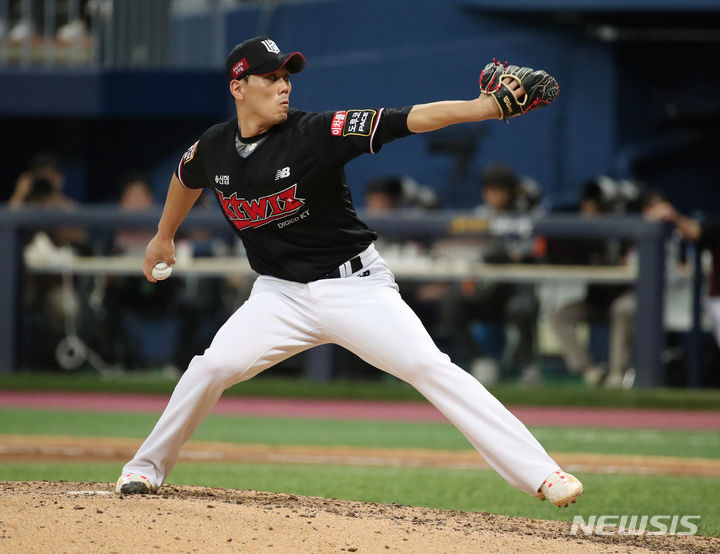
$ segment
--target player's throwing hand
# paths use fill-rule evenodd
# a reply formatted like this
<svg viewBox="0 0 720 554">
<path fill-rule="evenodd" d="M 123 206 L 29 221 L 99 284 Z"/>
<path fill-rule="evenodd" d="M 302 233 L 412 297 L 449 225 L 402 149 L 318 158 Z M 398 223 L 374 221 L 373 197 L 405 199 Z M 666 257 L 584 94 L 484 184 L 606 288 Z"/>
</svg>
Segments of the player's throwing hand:
<svg viewBox="0 0 720 554">
<path fill-rule="evenodd" d="M 159 281 L 157 272 L 153 273 L 157 264 L 163 262 L 169 267 L 175 264 L 175 248 L 173 240 L 164 238 L 156 235 L 149 243 L 146 249 L 143 267 L 143 272 L 147 280 L 151 282 L 155 282 Z"/>
</svg>

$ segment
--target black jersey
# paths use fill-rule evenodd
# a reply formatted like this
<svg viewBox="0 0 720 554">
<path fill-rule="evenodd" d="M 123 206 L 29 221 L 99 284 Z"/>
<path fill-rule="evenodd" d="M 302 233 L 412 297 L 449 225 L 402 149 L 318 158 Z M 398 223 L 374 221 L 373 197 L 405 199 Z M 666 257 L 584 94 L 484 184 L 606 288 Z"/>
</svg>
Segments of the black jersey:
<svg viewBox="0 0 720 554">
<path fill-rule="evenodd" d="M 357 217 L 345 179 L 344 165 L 362 153 L 376 153 L 384 143 L 411 134 L 407 127 L 409 107 L 401 109 L 370 109 L 315 113 L 290 110 L 286 121 L 251 139 L 243 139 L 242 152 L 238 151 L 238 127 L 236 118 L 209 128 L 181 159 L 176 174 L 182 185 L 193 189 L 213 188 L 224 215 L 243 242 L 251 267 L 260 274 L 301 282 L 307 282 L 320 278 L 366 248 L 378 236 Z"/>
</svg>

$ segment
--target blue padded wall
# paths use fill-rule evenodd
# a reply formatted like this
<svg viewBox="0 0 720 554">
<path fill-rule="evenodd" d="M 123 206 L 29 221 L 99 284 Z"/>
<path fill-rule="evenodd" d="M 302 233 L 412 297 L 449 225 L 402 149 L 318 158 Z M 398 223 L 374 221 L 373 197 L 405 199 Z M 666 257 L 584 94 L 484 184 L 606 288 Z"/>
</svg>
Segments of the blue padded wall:
<svg viewBox="0 0 720 554">
<path fill-rule="evenodd" d="M 567 32 L 561 33 L 541 21 L 520 23 L 499 16 L 485 15 L 464 8 L 462 2 L 447 1 L 442 4 L 429 0 L 299 2 L 279 5 L 272 10 L 261 6 L 242 7 L 228 13 L 226 33 L 228 50 L 239 41 L 261 34 L 272 36 L 284 51 L 301 50 L 309 60 L 306 70 L 295 77 L 291 104 L 300 109 L 321 111 L 357 107 L 398 106 L 450 99 L 470 99 L 478 93 L 477 78 L 483 66 L 494 57 L 525 65 L 546 68 L 557 76 L 562 90 L 557 105 L 508 124 L 496 121 L 453 129 L 453 134 L 484 134 L 463 181 L 449 183 L 454 164 L 449 156 L 429 152 L 430 136 L 412 137 L 387 146 L 378 156 L 356 160 L 348 166 L 348 179 L 355 198 L 361 198 L 364 183 L 377 174 L 404 173 L 435 189 L 448 206 L 463 207 L 479 202 L 477 178 L 484 164 L 495 160 L 509 163 L 519 172 L 536 178 L 550 197 L 572 202 L 579 182 L 604 170 L 612 164 L 615 126 L 613 115 L 615 108 L 613 53 L 607 46 Z"/>
<path fill-rule="evenodd" d="M 223 54 L 242 39 L 258 35 L 271 35 L 284 50 L 298 49 L 308 57 L 308 69 L 293 78 L 292 105 L 303 110 L 328 110 L 376 106 L 398 106 L 449 99 L 469 99 L 477 94 L 477 75 L 492 57 L 550 70 L 560 81 L 561 95 L 554 106 L 508 123 L 493 121 L 407 138 L 386 146 L 378 156 L 365 156 L 348 164 L 348 180 L 357 203 L 361 204 L 365 182 L 380 174 L 406 174 L 436 190 L 445 207 L 469 207 L 479 203 L 478 174 L 488 162 L 504 161 L 540 183 L 551 206 L 575 202 L 581 183 L 595 175 L 636 176 L 665 191 L 684 208 L 705 207 L 717 168 L 713 166 L 718 145 L 719 79 L 715 72 L 720 43 L 687 39 L 606 41 L 591 37 L 583 23 L 557 14 L 571 8 L 592 23 L 606 19 L 636 27 L 649 21 L 657 28 L 717 27 L 720 5 L 702 0 L 672 0 L 659 5 L 648 0 L 586 1 L 472 0 L 309 0 L 284 3 L 245 3 L 214 15 L 173 16 L 173 64 L 162 71 L 69 71 L 41 69 L 0 71 L 0 125 L 9 132 L 0 134 L 0 199 L 8 198 L 14 179 L 34 150 L 56 150 L 72 163 L 68 190 L 80 200 L 98 201 L 94 181 L 106 165 L 131 170 L 138 151 L 162 189 L 178 158 L 203 128 L 232 115 L 233 108 L 222 73 Z M 456 164 L 446 145 L 459 142 L 475 146 L 463 165 Z M 689 61 L 697 78 L 686 82 L 672 72 Z M 112 153 L 99 135 L 114 136 Z M 44 141 L 38 141 L 36 129 L 44 129 Z M 68 129 L 78 132 L 68 139 Z"/>
</svg>

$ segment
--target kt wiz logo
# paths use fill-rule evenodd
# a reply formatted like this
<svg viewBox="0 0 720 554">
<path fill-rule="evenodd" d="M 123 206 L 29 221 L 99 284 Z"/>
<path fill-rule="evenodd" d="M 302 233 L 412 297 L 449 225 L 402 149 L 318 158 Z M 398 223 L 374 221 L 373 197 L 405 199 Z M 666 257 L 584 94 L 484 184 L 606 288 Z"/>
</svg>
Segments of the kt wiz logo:
<svg viewBox="0 0 720 554">
<path fill-rule="evenodd" d="M 233 223 L 238 230 L 260 227 L 274 221 L 296 213 L 305 205 L 305 200 L 296 196 L 297 183 L 279 192 L 256 199 L 238 198 L 236 192 L 226 198 L 220 191 L 216 191 L 226 217 Z"/>
</svg>

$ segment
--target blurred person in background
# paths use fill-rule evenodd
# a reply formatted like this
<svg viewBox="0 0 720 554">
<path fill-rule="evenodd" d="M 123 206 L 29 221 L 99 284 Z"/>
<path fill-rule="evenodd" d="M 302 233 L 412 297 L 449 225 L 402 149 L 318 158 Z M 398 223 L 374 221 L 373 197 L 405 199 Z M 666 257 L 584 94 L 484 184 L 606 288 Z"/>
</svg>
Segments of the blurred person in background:
<svg viewBox="0 0 720 554">
<path fill-rule="evenodd" d="M 9 16 L 9 21 L 5 22 L 7 39 L 12 43 L 30 42 L 34 39 L 45 38 L 46 26 L 48 21 L 46 9 L 51 8 L 52 19 L 50 31 L 54 33 L 60 44 L 75 41 L 86 36 L 89 30 L 91 17 L 90 8 L 91 0 L 78 0 L 74 3 L 66 1 L 55 1 L 51 3 L 40 0 L 7 0 L 7 12 Z M 4 35 L 0 27 L 0 38 Z M 74 4 L 76 11 L 70 11 Z"/>
<path fill-rule="evenodd" d="M 402 180 L 398 177 L 391 176 L 387 177 L 378 177 L 368 182 L 365 189 L 365 209 L 369 215 L 387 215 L 397 210 L 402 208 L 404 198 Z"/>
<path fill-rule="evenodd" d="M 14 190 L 8 202 L 9 207 L 16 209 L 28 204 L 53 208 L 70 208 L 76 205 L 76 202 L 64 193 L 65 176 L 61 168 L 61 161 L 55 154 L 49 153 L 36 154 L 30 161 L 29 169 L 21 174 L 17 179 Z"/>
<path fill-rule="evenodd" d="M 135 370 L 149 366 L 143 351 L 143 321 L 162 320 L 170 321 L 175 317 L 177 309 L 176 302 L 182 285 L 181 281 L 167 282 L 155 287 L 141 277 L 110 276 L 105 277 L 103 307 L 105 324 L 104 328 L 103 349 L 106 360 L 112 365 L 123 370 Z M 138 212 L 150 210 L 156 206 L 151 187 L 146 177 L 140 173 L 129 173 L 119 179 L 119 190 L 118 209 L 123 212 Z M 155 234 L 151 229 L 141 228 L 120 228 L 114 234 L 107 254 L 114 256 L 143 256 L 148 242 Z"/>
<path fill-rule="evenodd" d="M 16 43 L 29 40 L 39 35 L 39 30 L 42 29 L 43 19 L 43 9 L 42 2 L 29 2 L 22 0 L 8 0 L 7 7 L 7 12 L 9 16 L 7 37 L 11 43 Z"/>
<path fill-rule="evenodd" d="M 123 212 L 134 212 L 151 210 L 156 205 L 152 189 L 146 177 L 139 173 L 124 175 L 119 181 L 120 193 L 118 205 L 119 210 Z M 136 228 L 138 229 L 120 229 L 115 233 L 112 247 L 113 253 L 129 255 L 142 255 L 147 244 L 154 234 L 151 229 Z"/>
<path fill-rule="evenodd" d="M 549 313 L 549 324 L 557 339 L 562 357 L 570 373 L 581 375 L 587 385 L 593 387 L 600 386 L 608 376 L 608 370 L 592 359 L 590 352 L 590 342 L 577 335 L 580 324 L 590 325 L 609 322 L 609 372 L 613 380 L 620 379 L 629 365 L 631 357 L 631 343 L 634 313 L 634 294 L 631 286 L 598 284 L 589 283 L 582 299 L 573 301 Z M 618 241 L 603 239 L 583 239 L 564 238 L 560 239 L 548 239 L 546 245 L 547 263 L 587 265 L 594 266 L 621 265 L 625 254 Z M 602 217 L 615 211 L 600 182 L 595 179 L 585 183 L 580 191 L 579 212 L 583 217 Z"/>
<path fill-rule="evenodd" d="M 712 259 L 709 279 L 708 302 L 708 310 L 716 343 L 720 348 L 720 215 L 714 215 L 701 219 L 686 216 L 680 213 L 669 201 L 663 199 L 647 210 L 647 217 L 652 220 L 667 221 L 673 223 L 683 239 L 697 243 L 698 248 L 707 250 L 711 253 Z"/>
<path fill-rule="evenodd" d="M 13 210 L 31 209 L 58 210 L 72 210 L 78 204 L 64 193 L 65 176 L 59 157 L 51 153 L 41 153 L 30 158 L 29 169 L 21 173 L 18 177 L 12 194 L 8 201 L 8 207 Z M 50 231 L 39 231 L 34 235 L 32 243 L 28 246 L 30 255 L 44 255 L 47 249 L 69 248 L 76 253 L 85 253 L 89 250 L 87 233 L 84 228 L 66 227 L 61 227 Z M 52 255 L 58 253 L 50 251 L 47 255 Z"/>
<path fill-rule="evenodd" d="M 470 279 L 460 282 L 448 283 L 439 303 L 439 319 L 435 334 L 449 348 L 461 365 L 469 370 L 484 383 L 491 384 L 502 374 L 512 374 L 519 370 L 522 384 L 535 387 L 542 382 L 541 370 L 537 362 L 537 323 L 539 311 L 539 304 L 533 284 L 525 284 Z M 459 256 L 488 263 L 532 263 L 536 261 L 534 237 L 511 232 L 465 241 L 455 239 L 440 243 L 435 253 L 439 256 Z M 482 196 L 484 203 L 476 208 L 475 213 L 480 217 L 490 219 L 527 215 L 536 205 L 527 203 L 521 189 L 520 179 L 509 166 L 502 164 L 489 164 L 481 175 Z M 492 326 L 500 324 L 503 329 L 505 345 L 497 361 L 494 354 L 483 350 L 493 348 Z M 481 345 L 476 334 L 492 336 Z"/>
<path fill-rule="evenodd" d="M 47 370 L 58 366 L 54 347 L 68 332 L 67 322 L 78 320 L 83 306 L 77 289 L 86 283 L 64 282 L 61 275 L 28 272 L 23 285 L 23 308 L 27 316 L 22 320 L 29 330 L 23 333 L 24 337 L 43 335 L 46 339 L 41 344 L 25 345 L 22 350 L 25 354 L 27 366 Z M 65 178 L 59 158 L 52 153 L 36 154 L 30 161 L 29 168 L 18 177 L 13 193 L 8 203 L 12 210 L 72 210 L 77 204 L 63 193 Z M 40 230 L 24 237 L 23 255 L 26 262 L 34 262 L 42 265 L 52 264 L 66 259 L 73 254 L 86 254 L 90 251 L 87 229 L 63 226 L 48 231 Z"/>
<path fill-rule="evenodd" d="M 589 283 L 582 299 L 572 301 L 549 314 L 549 324 L 558 341 L 563 359 L 570 373 L 582 375 L 586 384 L 591 387 L 604 386 L 608 388 L 631 388 L 634 382 L 633 356 L 636 307 L 636 296 L 634 286 Z M 633 254 L 632 245 L 617 240 L 564 238 L 548 240 L 546 244 L 547 263 L 599 266 L 625 265 Z M 645 218 L 654 205 L 662 201 L 663 197 L 658 192 L 648 191 L 640 194 L 631 202 L 618 204 L 617 195 L 608 190 L 609 182 L 598 178 L 584 183 L 581 192 L 579 213 L 585 217 L 602 217 L 619 211 L 641 211 Z M 592 358 L 589 339 L 584 341 L 578 334 L 580 324 L 605 324 L 609 324 L 608 355 L 607 368 Z"/>
<path fill-rule="evenodd" d="M 434 191 L 428 186 L 422 185 L 409 175 L 392 175 L 376 177 L 367 182 L 365 189 L 365 208 L 371 215 L 382 215 L 400 209 L 417 211 L 422 212 L 431 211 L 439 208 L 439 201 Z"/>
</svg>

